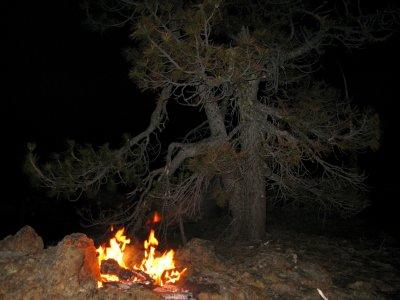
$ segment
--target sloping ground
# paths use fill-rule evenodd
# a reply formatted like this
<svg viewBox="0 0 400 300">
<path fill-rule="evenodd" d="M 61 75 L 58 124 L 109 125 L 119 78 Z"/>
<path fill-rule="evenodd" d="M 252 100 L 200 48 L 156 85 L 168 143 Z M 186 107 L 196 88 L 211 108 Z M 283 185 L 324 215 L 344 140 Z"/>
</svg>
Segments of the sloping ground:
<svg viewBox="0 0 400 300">
<path fill-rule="evenodd" d="M 330 239 L 316 236 L 292 234 L 288 232 L 276 232 L 266 241 L 258 244 L 229 247 L 218 246 L 216 251 L 210 242 L 194 239 L 179 253 L 182 260 L 192 261 L 190 268 L 192 272 L 187 279 L 193 281 L 219 285 L 219 291 L 228 294 L 243 295 L 244 298 L 275 299 L 321 299 L 317 288 L 329 299 L 400 299 L 400 271 L 394 266 L 396 262 L 391 259 L 400 253 L 397 249 L 355 249 L 353 245 L 347 241 Z"/>
<path fill-rule="evenodd" d="M 238 245 L 231 247 L 195 238 L 177 252 L 178 264 L 189 268 L 184 285 L 199 299 L 323 299 L 318 290 L 329 299 L 400 299 L 400 273 L 398 268 L 399 250 L 392 248 L 375 248 L 342 240 L 283 232 L 272 232 L 267 240 L 259 243 Z M 95 249 L 92 240 L 82 234 L 73 234 L 65 237 L 57 246 L 44 249 L 42 239 L 29 227 L 25 227 L 15 235 L 0 241 L 0 299 L 63 299 L 67 298 L 80 299 L 162 299 L 159 294 L 138 286 L 132 286 L 124 290 L 112 287 L 96 289 L 96 279 L 99 275 L 95 257 Z"/>
</svg>

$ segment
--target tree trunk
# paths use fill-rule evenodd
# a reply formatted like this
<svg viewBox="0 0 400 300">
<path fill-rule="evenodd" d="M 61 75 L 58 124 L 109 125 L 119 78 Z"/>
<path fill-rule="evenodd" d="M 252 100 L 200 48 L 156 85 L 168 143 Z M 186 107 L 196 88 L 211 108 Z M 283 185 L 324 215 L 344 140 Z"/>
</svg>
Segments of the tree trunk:
<svg viewBox="0 0 400 300">
<path fill-rule="evenodd" d="M 244 140 L 242 144 L 243 150 L 247 152 L 248 156 L 247 160 L 244 162 L 243 183 L 244 195 L 246 203 L 246 209 L 244 217 L 245 229 L 245 234 L 252 239 L 261 239 L 265 236 L 266 228 L 266 190 L 264 178 L 263 162 L 258 154 L 256 146 L 258 146 L 257 140 L 254 136 L 253 131 L 247 134 L 244 134 L 243 139 Z"/>
<path fill-rule="evenodd" d="M 229 208 L 233 218 L 233 229 L 231 233 L 234 235 L 241 235 L 242 230 L 238 229 L 236 225 L 241 223 L 242 216 L 245 206 L 244 199 L 242 196 L 243 186 L 243 181 L 238 170 L 228 174 L 222 174 L 221 179 L 224 191 L 229 194 Z M 212 137 L 220 138 L 228 143 L 228 136 L 224 120 L 224 117 L 216 101 L 209 101 L 205 100 L 205 110 L 209 124 Z"/>
<path fill-rule="evenodd" d="M 245 235 L 251 239 L 260 239 L 264 238 L 266 230 L 266 197 L 265 174 L 263 161 L 259 151 L 263 136 L 262 125 L 257 117 L 258 113 L 257 108 L 258 101 L 257 96 L 259 81 L 255 80 L 250 82 L 250 84 L 243 87 L 238 95 L 238 101 L 240 113 L 240 122 L 243 127 L 240 140 L 241 144 L 241 150 L 245 155 L 245 160 L 243 161 L 242 178 L 242 196 L 244 199 L 240 202 L 244 202 L 243 211 L 234 212 L 234 216 L 240 214 L 238 228 L 235 230 L 240 230 Z"/>
<path fill-rule="evenodd" d="M 249 168 L 247 173 L 241 181 L 235 183 L 235 187 L 231 194 L 230 203 L 230 208 L 233 218 L 233 235 L 236 236 L 251 240 L 262 239 L 265 237 L 266 227 L 266 201 L 265 184 L 261 173 L 256 166 L 253 165 L 254 168 Z M 228 180 L 225 182 L 229 182 L 229 178 Z"/>
<path fill-rule="evenodd" d="M 253 113 L 254 110 L 252 102 L 257 96 L 258 84 L 253 83 L 247 91 L 243 93 L 242 98 L 239 102 L 242 102 L 241 111 L 243 125 L 243 129 L 241 133 L 241 143 L 242 149 L 248 156 L 243 163 L 243 171 L 235 170 L 228 174 L 222 174 L 221 177 L 225 192 L 229 193 L 230 198 L 229 203 L 229 208 L 233 218 L 232 235 L 235 237 L 255 239 L 261 239 L 265 236 L 266 220 L 266 198 L 263 167 L 262 161 L 258 153 L 258 147 L 261 136 L 258 129 L 258 124 Z M 205 109 L 208 119 L 212 137 L 218 137 L 228 141 L 228 137 L 223 117 L 217 102 L 213 101 L 205 101 Z"/>
</svg>

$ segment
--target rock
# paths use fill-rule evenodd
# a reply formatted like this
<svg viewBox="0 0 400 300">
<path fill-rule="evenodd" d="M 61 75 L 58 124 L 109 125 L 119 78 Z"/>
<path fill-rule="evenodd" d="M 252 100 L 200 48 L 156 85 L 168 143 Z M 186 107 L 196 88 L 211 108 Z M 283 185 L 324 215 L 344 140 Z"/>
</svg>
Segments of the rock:
<svg viewBox="0 0 400 300">
<path fill-rule="evenodd" d="M 176 255 L 180 267 L 184 266 L 188 268 L 188 273 L 186 277 L 197 283 L 197 288 L 189 289 L 195 294 L 196 299 L 211 300 L 229 300 L 234 299 L 238 300 L 245 299 L 265 299 L 264 291 L 266 286 L 262 281 L 247 272 L 240 272 L 239 266 L 227 265 L 227 261 L 217 256 L 214 245 L 211 241 L 203 240 L 195 238 L 188 242 L 184 248 L 178 250 Z M 212 289 L 208 288 L 212 285 Z"/>
<path fill-rule="evenodd" d="M 94 293 L 96 294 L 91 295 L 90 299 L 95 299 L 95 300 L 99 299 L 106 300 L 110 299 L 127 300 L 160 300 L 165 299 L 153 291 L 146 289 L 134 285 L 128 289 L 123 291 L 117 288 L 110 287 L 99 289 Z"/>
<path fill-rule="evenodd" d="M 76 233 L 65 237 L 54 249 L 49 249 L 41 260 L 41 264 L 47 267 L 45 270 L 46 274 L 51 276 L 47 280 L 49 283 L 49 294 L 58 294 L 70 296 L 75 295 L 79 290 L 79 293 L 84 293 L 95 290 L 97 286 L 97 279 L 100 277 L 96 251 L 93 241 L 83 234 Z"/>
<path fill-rule="evenodd" d="M 270 285 L 269 288 L 275 292 L 279 294 L 295 295 L 298 288 L 296 285 L 290 282 L 284 282 L 286 283 L 280 282 L 279 283 L 275 283 Z"/>
<path fill-rule="evenodd" d="M 47 298 L 88 297 L 96 291 L 97 287 L 97 278 L 99 278 L 99 271 L 95 249 L 93 241 L 83 234 L 72 234 L 64 238 L 57 246 L 49 248 L 40 252 L 31 252 L 21 256 L 9 255 L 4 255 L 0 257 L 0 269 L 5 271 L 0 272 L 0 299 L 18 299 L 27 298 L 38 299 Z M 36 247 L 38 250 L 38 244 L 34 243 Z M 21 247 L 17 249 L 28 249 Z M 31 230 L 25 229 L 23 232 Z"/>
<path fill-rule="evenodd" d="M 360 281 L 356 281 L 348 285 L 349 288 L 355 290 L 364 290 L 373 291 L 375 290 L 375 286 L 372 283 L 368 282 Z"/>
<path fill-rule="evenodd" d="M 384 253 L 374 253 L 373 259 L 359 255 L 356 250 L 348 252 L 346 248 L 336 246 L 327 240 L 315 238 L 305 243 L 296 236 L 278 241 L 271 241 L 267 247 L 249 248 L 248 245 L 239 245 L 225 252 L 216 254 L 214 244 L 207 240 L 193 239 L 182 249 L 178 250 L 175 257 L 178 269 L 188 268 L 179 287 L 191 291 L 196 298 L 204 300 L 257 299 L 321 299 L 317 289 L 322 290 L 325 296 L 331 299 L 377 299 L 398 298 L 400 288 L 399 271 L 389 264 L 390 260 Z M 0 242 L 0 299 L 161 299 L 163 295 L 140 285 L 123 283 L 115 284 L 106 284 L 99 290 L 96 285 L 99 272 L 94 242 L 83 234 L 74 234 L 67 236 L 56 246 L 44 250 L 42 241 L 31 227 L 24 227 L 16 235 L 8 237 Z M 144 253 L 140 242 L 128 247 L 128 266 L 139 263 Z"/>
<path fill-rule="evenodd" d="M 244 284 L 256 287 L 256 288 L 265 289 L 266 287 L 266 286 L 262 280 L 255 278 L 255 276 L 247 272 L 245 272 L 241 274 L 239 280 Z"/>
<path fill-rule="evenodd" d="M 300 281 L 302 285 L 306 285 L 315 289 L 330 286 L 332 285 L 332 279 L 329 273 L 324 268 L 319 265 L 312 262 L 303 262 L 298 266 L 300 266 L 297 271 L 299 276 L 301 273 Z"/>
<path fill-rule="evenodd" d="M 4 252 L 9 251 L 15 254 L 31 254 L 41 252 L 43 249 L 43 242 L 42 238 L 38 235 L 32 227 L 28 226 L 24 226 L 14 235 L 7 236 L 7 237 L 0 241 L 0 252 Z"/>
<path fill-rule="evenodd" d="M 199 294 L 198 293 L 197 298 L 199 300 L 225 300 L 230 299 L 226 297 L 226 296 L 215 293 L 209 293 L 203 292 Z"/>
<path fill-rule="evenodd" d="M 244 293 L 236 290 L 232 292 L 228 292 L 224 294 L 206 292 L 202 292 L 198 294 L 196 299 L 201 300 L 237 300 L 256 299 L 262 299 L 260 298 L 249 297 Z"/>
<path fill-rule="evenodd" d="M 210 241 L 209 241 L 196 238 L 189 241 L 183 249 L 179 249 L 176 255 L 179 259 L 179 264 L 186 267 L 189 263 L 192 267 L 203 270 L 204 268 L 212 270 L 216 272 L 225 272 L 227 269 L 226 265 L 216 256 L 214 246 Z M 193 270 L 193 268 L 189 268 L 189 270 Z"/>
</svg>

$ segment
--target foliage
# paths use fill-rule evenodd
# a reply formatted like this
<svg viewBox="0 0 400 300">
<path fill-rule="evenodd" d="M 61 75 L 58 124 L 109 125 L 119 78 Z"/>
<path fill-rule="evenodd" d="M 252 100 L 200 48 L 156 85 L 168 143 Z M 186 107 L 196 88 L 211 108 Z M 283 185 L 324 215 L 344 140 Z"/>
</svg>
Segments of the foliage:
<svg viewBox="0 0 400 300">
<path fill-rule="evenodd" d="M 326 48 L 344 46 L 350 49 L 363 47 L 369 43 L 386 40 L 390 35 L 399 13 L 385 10 L 367 16 L 344 0 L 341 6 L 318 2 L 295 0 L 258 2 L 245 0 L 163 1 L 137 1 L 115 0 L 110 2 L 105 1 L 87 2 L 89 19 L 93 21 L 89 8 L 102 6 L 108 14 L 114 12 L 114 17 L 119 20 L 115 25 L 130 23 L 134 25 L 132 36 L 136 45 L 126 53 L 132 65 L 130 76 L 141 89 L 159 92 L 160 96 L 147 129 L 131 139 L 120 150 L 110 150 L 106 144 L 99 148 L 70 146 L 66 154 L 47 165 L 38 164 L 33 154 L 29 154 L 29 161 L 43 185 L 57 193 L 74 194 L 96 190 L 112 178 L 119 183 L 133 184 L 135 188 L 129 195 L 136 200 L 121 212 L 108 218 L 107 222 L 124 219 L 136 225 L 142 223 L 145 216 L 155 203 L 162 208 L 167 225 L 198 216 L 205 192 L 214 178 L 222 178 L 225 197 L 231 195 L 228 205 L 233 212 L 238 196 L 243 206 L 251 206 L 252 182 L 247 177 L 250 172 L 267 186 L 269 202 L 304 205 L 352 214 L 365 207 L 366 203 L 359 197 L 343 197 L 349 190 L 362 188 L 364 177 L 355 166 L 345 165 L 347 154 L 379 147 L 379 119 L 372 111 L 355 108 L 349 99 L 313 75 Z M 196 107 L 205 112 L 205 122 L 194 128 L 182 140 L 169 144 L 164 166 L 153 171 L 148 168 L 149 159 L 157 156 L 154 136 L 164 128 L 167 115 L 166 103 L 175 100 L 181 105 Z"/>
<path fill-rule="evenodd" d="M 29 144 L 29 151 L 25 165 L 26 171 L 34 178 L 38 178 L 43 186 L 49 188 L 52 196 L 58 196 L 67 197 L 71 200 L 78 199 L 84 193 L 92 197 L 97 194 L 101 186 L 106 185 L 109 191 L 115 189 L 116 185 L 120 184 L 139 185 L 140 174 L 143 173 L 146 167 L 138 157 L 139 153 L 132 151 L 126 153 L 116 150 L 110 149 L 107 143 L 95 149 L 92 145 L 76 146 L 74 141 L 68 141 L 68 148 L 65 153 L 55 154 L 53 161 L 45 164 L 39 169 L 37 166 L 37 158 L 34 153 L 35 145 Z"/>
</svg>

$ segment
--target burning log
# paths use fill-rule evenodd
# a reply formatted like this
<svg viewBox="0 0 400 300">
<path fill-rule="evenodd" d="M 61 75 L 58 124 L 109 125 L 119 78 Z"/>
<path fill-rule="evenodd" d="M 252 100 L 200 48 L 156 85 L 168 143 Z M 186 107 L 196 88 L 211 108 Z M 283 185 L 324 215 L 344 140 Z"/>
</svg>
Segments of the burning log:
<svg viewBox="0 0 400 300">
<path fill-rule="evenodd" d="M 144 240 L 144 257 L 140 264 L 130 268 L 126 265 L 126 261 L 124 261 L 125 247 L 131 240 L 124 235 L 124 228 L 120 228 L 115 234 L 114 237 L 110 239 L 109 246 L 100 246 L 96 251 L 98 254 L 97 260 L 100 268 L 101 278 L 98 282 L 98 288 L 102 287 L 108 283 L 127 285 L 136 284 L 140 284 L 152 289 L 157 286 L 163 286 L 164 284 L 177 282 L 186 270 L 186 268 L 180 271 L 176 270 L 174 258 L 174 250 L 170 250 L 161 255 L 156 254 L 156 248 L 158 241 L 155 237 L 155 231 L 151 229 L 148 240 Z M 154 223 L 158 219 L 154 217 Z"/>
<path fill-rule="evenodd" d="M 115 275 L 122 280 L 127 280 L 131 278 L 134 275 L 132 271 L 124 268 L 120 267 L 117 261 L 113 259 L 108 259 L 104 261 L 102 261 L 100 269 L 101 273 L 106 274 Z"/>
<path fill-rule="evenodd" d="M 149 275 L 144 272 L 140 270 L 132 270 L 126 269 L 120 266 L 116 260 L 112 259 L 108 259 L 101 262 L 100 272 L 103 274 L 116 275 L 121 280 L 126 280 L 124 281 L 131 280 L 135 278 L 136 278 L 136 281 L 139 281 L 144 283 L 147 282 L 153 285 L 154 281 Z"/>
</svg>

